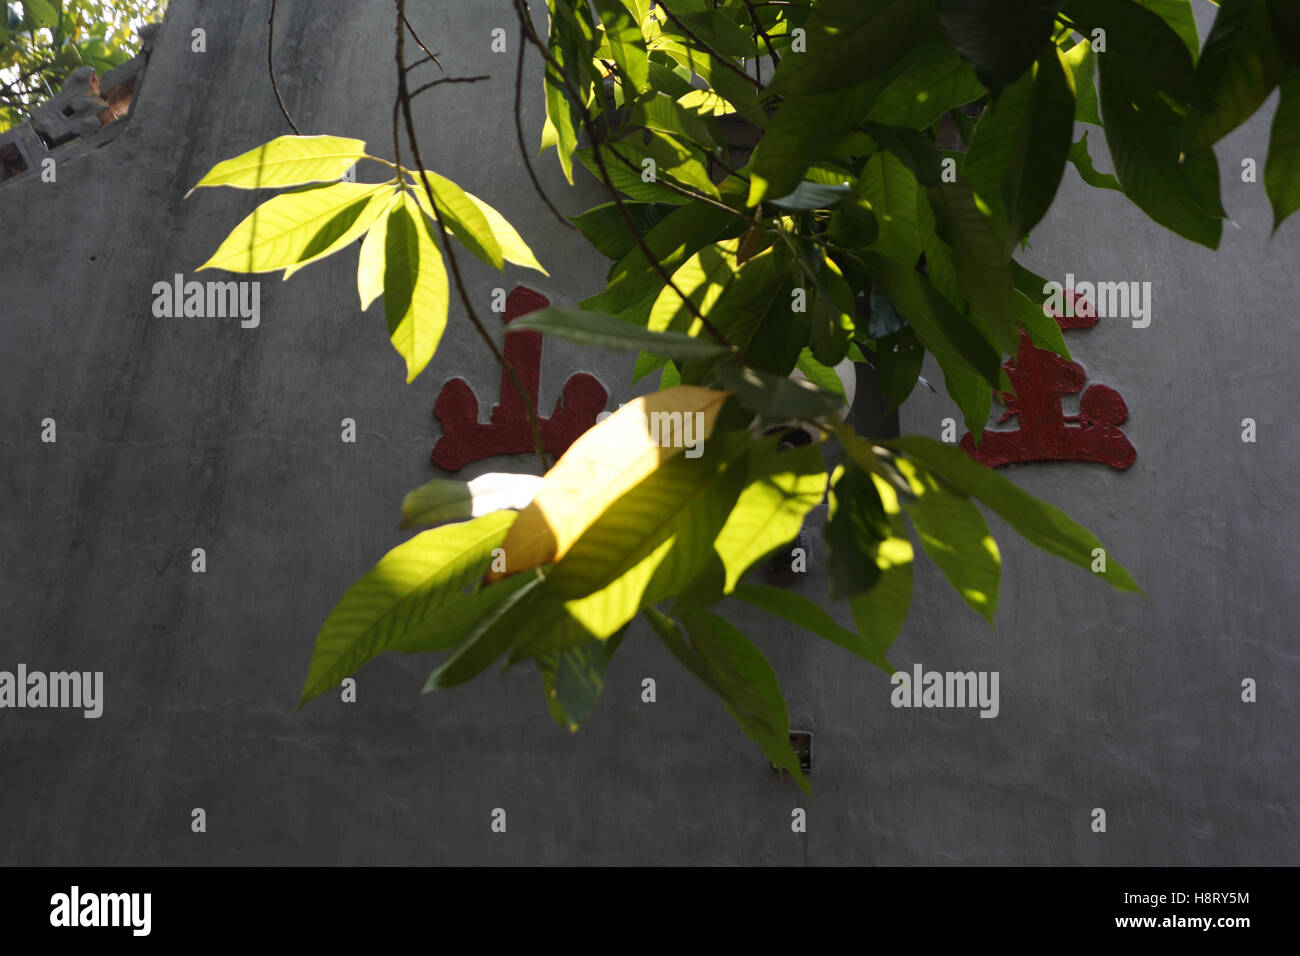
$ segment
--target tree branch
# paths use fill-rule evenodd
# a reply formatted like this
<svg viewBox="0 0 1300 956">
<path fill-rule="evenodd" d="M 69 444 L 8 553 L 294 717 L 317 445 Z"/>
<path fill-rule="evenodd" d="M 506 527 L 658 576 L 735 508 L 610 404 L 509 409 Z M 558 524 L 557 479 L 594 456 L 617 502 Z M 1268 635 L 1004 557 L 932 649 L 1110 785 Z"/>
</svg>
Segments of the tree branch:
<svg viewBox="0 0 1300 956">
<path fill-rule="evenodd" d="M 490 79 L 489 75 L 479 75 L 468 77 L 445 77 L 426 83 L 408 94 L 412 99 L 419 94 L 431 88 L 444 83 L 471 83 Z"/>
<path fill-rule="evenodd" d="M 268 21 L 268 34 L 267 57 L 268 72 L 272 88 L 279 108 L 290 127 L 296 135 L 303 135 L 292 119 L 285 105 L 276 80 L 273 63 L 274 23 L 276 11 L 277 0 L 271 0 Z"/>
<path fill-rule="evenodd" d="M 558 221 L 570 229 L 578 231 L 578 227 L 560 212 L 545 192 L 539 180 L 529 155 L 525 140 L 522 116 L 522 81 L 526 47 L 524 34 L 521 26 L 515 81 L 515 96 L 514 115 L 516 134 L 520 155 L 536 193 Z"/>
<path fill-rule="evenodd" d="M 712 47 L 676 17 L 670 9 L 665 5 L 664 0 L 658 0 L 657 6 L 675 26 L 698 46 L 721 64 L 756 87 L 760 92 L 764 89 L 763 84 L 733 63 L 728 58 Z"/>
<path fill-rule="evenodd" d="M 407 86 L 404 56 L 405 0 L 395 0 L 397 12 L 396 35 L 396 54 L 398 82 L 397 100 L 405 122 L 409 146 L 441 237 L 442 249 L 459 296 L 470 320 L 519 395 L 526 411 L 537 456 L 545 473 L 551 467 L 543 442 L 535 405 L 514 368 L 506 359 L 476 313 L 465 285 L 449 235 L 430 184 L 420 150 L 411 108 L 411 97 Z"/>
<path fill-rule="evenodd" d="M 599 177 L 611 196 L 626 226 L 643 256 L 654 270 L 675 293 L 692 314 L 717 342 L 731 350 L 731 354 L 738 363 L 745 364 L 739 353 L 687 295 L 685 295 L 649 248 L 644 237 L 627 210 L 619 190 L 614 186 L 603 157 L 602 143 L 595 133 L 593 120 L 587 106 L 573 86 L 570 78 L 539 38 L 526 12 L 526 0 L 514 0 L 521 28 L 546 61 L 563 81 L 567 93 L 580 112 L 584 128 L 593 144 L 593 155 L 600 171 Z"/>
</svg>

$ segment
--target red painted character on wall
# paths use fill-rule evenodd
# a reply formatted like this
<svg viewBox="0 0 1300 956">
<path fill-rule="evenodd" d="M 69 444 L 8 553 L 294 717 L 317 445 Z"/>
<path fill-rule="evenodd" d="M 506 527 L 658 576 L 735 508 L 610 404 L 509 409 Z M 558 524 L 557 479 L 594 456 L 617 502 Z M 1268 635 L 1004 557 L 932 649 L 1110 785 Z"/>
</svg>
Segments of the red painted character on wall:
<svg viewBox="0 0 1300 956">
<path fill-rule="evenodd" d="M 997 424 L 1019 418 L 1019 428 L 1012 431 L 986 430 L 978 448 L 969 432 L 962 439 L 961 446 L 976 460 L 991 467 L 1037 461 L 1094 461 L 1119 469 L 1128 469 L 1136 459 L 1136 450 L 1119 426 L 1129 417 L 1126 403 L 1116 390 L 1097 383 L 1084 388 L 1087 376 L 1083 367 L 1050 351 L 1035 347 L 1028 335 L 1022 331 L 1017 357 L 1003 364 L 1016 393 L 1000 395 L 1006 409 Z M 1063 330 L 1089 327 L 1097 323 L 1096 311 L 1080 303 L 1069 318 L 1054 316 Z M 1061 398 L 1081 392 L 1078 415 L 1065 416 Z"/>
<path fill-rule="evenodd" d="M 432 464 L 452 472 L 469 463 L 495 455 L 533 452 L 534 443 L 524 404 L 506 372 L 501 372 L 500 397 L 487 424 L 478 421 L 479 403 L 467 382 L 459 377 L 446 382 L 439 394 L 433 411 L 444 429 L 432 452 Z M 586 373 L 577 373 L 567 380 L 550 418 L 538 418 L 545 449 L 556 457 L 597 421 L 596 417 L 605 407 L 609 394 L 596 378 Z M 504 353 L 537 409 L 543 335 L 533 331 L 522 331 L 505 336 Z M 547 298 L 525 287 L 516 287 L 506 299 L 505 323 L 550 304 Z"/>
</svg>

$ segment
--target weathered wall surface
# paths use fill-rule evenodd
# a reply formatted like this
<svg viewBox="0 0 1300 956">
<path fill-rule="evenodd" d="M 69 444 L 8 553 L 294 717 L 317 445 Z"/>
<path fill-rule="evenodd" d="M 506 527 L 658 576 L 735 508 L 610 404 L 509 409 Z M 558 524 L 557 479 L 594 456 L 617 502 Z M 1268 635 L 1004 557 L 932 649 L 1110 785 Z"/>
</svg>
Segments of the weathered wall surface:
<svg viewBox="0 0 1300 956">
<path fill-rule="evenodd" d="M 1296 578 L 1294 379 L 1300 348 L 1292 331 L 1300 225 L 1292 221 L 1272 242 L 1263 185 L 1239 182 L 1239 157 L 1264 158 L 1270 106 L 1221 146 L 1225 203 L 1234 219 L 1216 256 L 1153 226 L 1120 195 L 1085 189 L 1071 169 L 1054 211 L 1038 230 L 1028 263 L 1054 279 L 1151 280 L 1156 296 L 1149 329 L 1114 320 L 1068 335 L 1076 360 L 1127 398 L 1137 463 L 1124 474 L 1092 464 L 1023 465 L 1010 476 L 1090 526 L 1139 579 L 1151 600 L 1115 594 L 1085 573 L 1023 545 L 993 518 L 1006 562 L 997 631 L 990 632 L 921 560 L 912 615 L 892 654 L 896 666 L 1001 672 L 1001 715 L 984 721 L 973 711 L 892 709 L 888 677 L 833 647 L 737 610 L 781 676 L 794 725 L 816 732 L 815 801 L 773 773 L 716 702 L 639 626 L 614 660 L 597 715 L 575 736 L 549 722 L 535 675 L 522 669 L 439 697 L 417 694 L 430 660 L 383 657 L 360 672 L 356 704 L 326 696 L 295 713 L 315 630 L 347 586 L 400 539 L 396 513 L 403 493 L 431 476 L 432 402 L 446 377 L 468 377 L 484 406 L 495 400 L 498 374 L 471 334 L 449 334 L 431 369 L 409 387 L 377 311 L 358 315 L 350 250 L 286 282 L 264 276 L 258 329 L 219 319 L 154 318 L 152 284 L 195 269 L 259 197 L 220 189 L 181 198 L 212 164 L 286 131 L 265 77 L 266 3 L 174 0 L 129 127 L 108 146 L 60 167 L 56 184 L 28 177 L 0 190 L 0 475 L 0 669 L 103 670 L 106 708 L 98 721 L 67 711 L 0 710 L 0 862 L 33 864 L 500 863 L 1277 864 L 1298 862 Z M 592 292 L 604 266 L 580 239 L 558 228 L 527 185 L 510 124 L 515 33 L 508 3 L 463 1 L 414 12 L 450 75 L 491 73 L 492 81 L 425 94 L 416 109 L 429 163 L 500 207 L 543 256 L 550 278 L 469 267 L 474 294 L 522 282 L 567 305 Z M 361 136 L 387 154 L 392 93 L 390 4 L 383 0 L 281 0 L 276 56 L 284 97 L 303 130 Z M 591 370 L 619 401 L 629 395 L 631 360 L 550 341 L 545 348 L 542 405 L 548 408 L 569 372 Z M 947 397 L 919 392 L 903 410 L 902 429 L 938 436 Z M 568 212 L 598 202 L 594 188 L 566 193 L 550 156 L 541 162 L 547 184 Z M 508 28 L 510 54 L 489 53 L 491 27 Z M 540 127 L 540 99 L 529 84 L 530 141 Z M 808 808 L 808 834 L 790 833 L 790 810 Z M 642 677 L 657 678 L 658 703 L 640 703 Z M 191 548 L 207 549 L 208 573 L 190 573 Z M 358 421 L 357 444 L 339 442 L 341 418 Z M 1091 808 L 1107 809 L 1108 833 L 1090 832 Z M 1259 703 L 1240 701 L 1242 678 L 1259 681 Z M 1258 420 L 1259 442 L 1241 443 L 1242 418 Z M 508 833 L 490 833 L 489 813 L 506 808 Z M 58 443 L 40 442 L 44 418 L 57 420 Z M 207 810 L 207 833 L 190 832 L 194 807 Z M 190 52 L 193 28 L 206 29 L 207 53 Z M 480 463 L 478 471 L 525 464 L 523 459 Z M 815 566 L 805 589 L 825 593 Z"/>
</svg>

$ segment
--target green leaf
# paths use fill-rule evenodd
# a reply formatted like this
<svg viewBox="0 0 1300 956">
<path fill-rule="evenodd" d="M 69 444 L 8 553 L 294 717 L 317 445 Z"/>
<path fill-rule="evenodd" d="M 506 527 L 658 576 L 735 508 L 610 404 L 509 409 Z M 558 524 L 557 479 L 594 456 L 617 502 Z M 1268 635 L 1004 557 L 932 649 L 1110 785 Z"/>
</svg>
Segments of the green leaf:
<svg viewBox="0 0 1300 956">
<path fill-rule="evenodd" d="M 885 125 L 927 129 L 948 111 L 977 100 L 989 92 L 942 35 L 937 35 L 918 47 L 903 67 L 902 72 L 881 93 L 868 116 L 871 121 Z"/>
<path fill-rule="evenodd" d="M 912 590 L 913 549 L 904 526 L 898 492 L 879 475 L 873 473 L 872 478 L 890 524 L 890 535 L 877 546 L 875 555 L 880 574 L 875 584 L 867 591 L 851 599 L 850 608 L 859 633 L 869 652 L 883 659 L 899 633 L 908 613 Z"/>
<path fill-rule="evenodd" d="M 1087 184 L 1096 188 L 1104 188 L 1122 191 L 1119 181 L 1111 174 L 1104 174 L 1095 169 L 1088 146 L 1088 131 L 1085 130 L 1081 139 L 1070 148 L 1069 158 L 1081 177 Z"/>
<path fill-rule="evenodd" d="M 380 193 L 392 193 L 393 185 L 340 182 L 328 186 L 309 188 L 276 196 L 263 203 L 235 227 L 208 261 L 199 267 L 199 271 L 212 268 L 244 273 L 256 273 L 280 270 L 314 257 L 340 237 L 349 234 L 360 218 L 369 200 Z"/>
<path fill-rule="evenodd" d="M 593 712 L 602 692 L 608 658 L 605 642 L 590 641 L 581 645 L 538 656 L 537 663 L 542 675 L 548 706 L 557 721 L 575 731 Z"/>
<path fill-rule="evenodd" d="M 615 203 L 609 202 L 598 205 L 571 219 L 591 244 L 603 255 L 614 260 L 620 260 L 635 248 L 635 241 Z M 643 236 L 666 217 L 664 207 L 658 204 L 627 202 L 624 207 Z"/>
<path fill-rule="evenodd" d="M 784 95 L 840 92 L 853 85 L 886 72 L 923 40 L 934 25 L 934 0 L 822 0 L 806 24 L 806 52 L 784 56 L 766 93 Z"/>
<path fill-rule="evenodd" d="M 300 260 L 285 267 L 282 279 L 286 281 L 298 271 L 313 263 L 340 251 L 368 234 L 372 227 L 385 216 L 396 196 L 395 192 L 381 190 L 366 198 L 359 199 L 320 229 L 302 252 Z"/>
<path fill-rule="evenodd" d="M 1043 44 L 1050 40 L 1059 0 L 939 0 L 939 18 L 956 51 L 970 64 L 981 81 L 995 94 L 1022 75 L 1033 62 Z"/>
<path fill-rule="evenodd" d="M 407 363 L 407 384 L 415 379 L 433 357 L 446 326 L 449 304 L 449 285 L 441 254 L 431 230 L 433 225 L 424 217 L 417 201 L 408 193 L 404 193 L 401 204 L 395 204 L 389 214 L 386 227 L 385 248 L 384 306 L 390 337 L 394 347 Z"/>
<path fill-rule="evenodd" d="M 940 235 L 953 250 L 959 288 L 970 304 L 973 313 L 992 333 L 993 339 L 1005 353 L 1015 354 L 1019 341 L 1019 330 L 1015 318 L 1014 287 L 1009 264 L 1009 255 L 991 220 L 981 212 L 969 184 L 959 182 L 931 187 L 929 192 Z M 1063 166 L 1069 138 L 1060 157 Z"/>
<path fill-rule="evenodd" d="M 354 165 L 365 157 L 366 144 L 363 140 L 323 135 L 313 136 L 285 135 L 272 140 L 250 151 L 217 164 L 189 191 L 204 187 L 226 186 L 249 189 L 283 187 L 338 180 Z"/>
<path fill-rule="evenodd" d="M 716 51 L 728 57 L 752 58 L 756 53 L 754 41 L 748 33 L 722 12 L 701 7 L 698 12 L 688 12 L 680 0 L 675 5 L 674 14 L 688 29 Z M 662 34 L 680 37 L 696 48 L 695 41 L 668 19 L 662 23 Z"/>
<path fill-rule="evenodd" d="M 1219 175 L 1214 152 L 1207 150 L 1182 157 L 1183 118 L 1160 93 L 1162 87 L 1173 92 L 1186 86 L 1185 76 L 1192 68 L 1186 46 L 1160 17 L 1136 5 L 1090 0 L 1084 11 L 1101 10 L 1109 27 L 1108 52 L 1100 56 L 1101 102 L 1108 144 L 1118 179 L 1126 194 L 1156 222 L 1208 248 L 1217 248 L 1221 237 L 1223 211 L 1219 199 Z"/>
<path fill-rule="evenodd" d="M 425 172 L 439 212 L 448 231 L 480 260 L 499 270 L 505 268 L 502 252 L 488 220 L 479 206 L 473 202 L 467 193 L 452 181 L 432 172 Z M 410 187 L 422 211 L 432 219 L 433 210 L 429 203 L 428 194 L 421 184 Z"/>
<path fill-rule="evenodd" d="M 460 594 L 438 608 L 438 612 L 406 630 L 389 648 L 395 652 L 411 654 L 451 650 L 461 642 L 470 630 L 494 608 L 523 587 L 536 582 L 530 575 L 518 575 L 469 593 Z"/>
<path fill-rule="evenodd" d="M 606 33 L 614 59 L 624 77 L 636 91 L 643 90 L 649 82 L 649 60 L 638 14 L 631 0 L 595 0 L 595 7 Z"/>
<path fill-rule="evenodd" d="M 1049 208 L 1057 192 L 1071 144 L 1075 108 L 1071 78 L 1054 44 L 1045 44 L 1033 69 L 1005 90 L 980 121 L 963 171 L 983 200 L 994 212 L 994 219 L 999 222 L 1005 213 L 1008 243 L 1012 246 L 1032 230 Z"/>
<path fill-rule="evenodd" d="M 754 87 L 737 74 L 725 69 L 711 70 L 709 82 L 713 90 L 735 108 L 738 115 L 754 126 L 760 129 L 766 128 L 769 122 L 769 117 L 762 107 Z"/>
<path fill-rule="evenodd" d="M 766 585 L 742 584 L 734 591 L 734 597 L 838 645 L 861 657 L 891 675 L 895 670 L 878 648 L 862 636 L 841 626 L 817 603 L 793 591 Z"/>
<path fill-rule="evenodd" d="M 1291 0 L 1269 0 L 1269 9 L 1279 48 L 1291 61 L 1293 65 L 1300 66 L 1300 7 Z"/>
<path fill-rule="evenodd" d="M 925 350 L 917 341 L 914 332 L 909 326 L 879 341 L 875 356 L 875 363 L 886 414 L 894 411 L 909 397 L 919 378 L 923 365 Z"/>
<path fill-rule="evenodd" d="M 572 6 L 572 0 L 547 0 L 549 19 L 548 50 L 551 56 L 545 67 L 545 95 L 548 118 L 553 129 L 557 152 L 565 178 L 572 185 L 572 158 L 576 145 L 580 113 L 565 85 L 565 73 L 577 88 L 580 96 L 585 94 L 584 72 L 590 73 L 592 44 Z"/>
<path fill-rule="evenodd" d="M 918 215 L 919 204 L 925 201 L 916 178 L 909 168 L 890 151 L 879 151 L 870 156 L 863 169 L 857 188 L 858 194 L 868 201 L 879 227 L 879 236 L 871 245 L 871 249 L 911 267 L 921 256 L 923 243 Z"/>
<path fill-rule="evenodd" d="M 820 249 L 805 257 L 812 260 L 811 270 L 815 285 L 811 304 L 809 343 L 813 357 L 828 368 L 838 365 L 845 357 L 855 329 L 856 308 L 854 294 L 836 263 Z M 844 391 L 837 384 L 835 391 L 842 396 Z"/>
<path fill-rule="evenodd" d="M 790 258 L 784 247 L 771 247 L 742 263 L 708 313 L 711 322 L 727 341 L 742 350 L 746 362 L 765 369 L 761 343 L 756 349 L 755 345 L 764 322 L 768 321 L 770 313 L 784 311 L 784 317 L 771 319 L 791 329 L 796 325 L 791 319 L 803 319 L 802 336 L 807 337 L 807 313 L 795 314 L 790 313 L 789 264 Z M 685 381 L 702 382 L 711 379 L 712 366 L 720 360 L 699 360 L 686 363 L 681 370 Z M 794 361 L 794 356 L 782 371 L 787 374 Z"/>
<path fill-rule="evenodd" d="M 645 181 L 642 177 L 644 155 L 625 142 L 602 144 L 601 148 L 610 180 L 619 191 L 637 201 L 678 205 L 688 204 L 691 200 L 662 185 L 656 180 Z M 585 168 L 599 181 L 603 182 L 592 148 L 584 148 L 576 151 L 576 156 Z M 624 158 L 630 167 L 611 154 L 616 153 Z"/>
<path fill-rule="evenodd" d="M 709 438 L 728 394 L 704 388 L 685 385 L 635 398 L 579 436 L 546 475 L 546 482 L 512 528 L 504 548 L 509 555 L 510 573 L 561 560 L 571 548 L 610 507 L 648 479 L 669 459 L 691 453 L 693 461 Z"/>
<path fill-rule="evenodd" d="M 1288 66 L 1275 40 L 1267 0 L 1223 0 L 1196 68 L 1197 77 L 1203 97 L 1213 105 L 1203 109 L 1195 107 L 1188 116 L 1182 142 L 1184 152 L 1190 155 L 1210 147 L 1254 114 L 1282 78 Z"/>
<path fill-rule="evenodd" d="M 1293 69 L 1282 83 L 1280 100 L 1272 123 L 1265 172 L 1265 185 L 1274 213 L 1274 233 L 1284 220 L 1300 206 L 1300 69 Z"/>
<path fill-rule="evenodd" d="M 810 182 L 805 180 L 798 185 L 793 192 L 775 199 L 766 200 L 767 205 L 784 211 L 797 212 L 834 208 L 838 203 L 853 192 L 852 187 L 846 182 L 835 185 Z"/>
<path fill-rule="evenodd" d="M 712 148 L 717 145 L 707 125 L 699 115 L 684 108 L 671 96 L 662 92 L 657 92 L 637 102 L 630 110 L 630 122 L 684 139 L 705 148 Z"/>
<path fill-rule="evenodd" d="M 1075 120 L 1097 126 L 1102 126 L 1096 82 L 1096 57 L 1088 40 L 1081 40 L 1062 54 L 1062 60 L 1071 74 L 1076 101 Z"/>
<path fill-rule="evenodd" d="M 827 478 L 819 446 L 811 444 L 784 451 L 776 451 L 776 440 L 769 440 L 766 448 L 751 452 L 745 486 L 713 546 L 725 569 L 724 594 L 733 591 L 742 576 L 753 564 L 776 548 L 796 538 L 808 512 L 824 500 Z"/>
<path fill-rule="evenodd" d="M 724 293 L 736 274 L 739 239 L 732 239 L 708 245 L 695 254 L 673 273 L 673 285 L 664 285 L 651 310 L 647 328 L 653 332 L 676 331 L 696 336 L 701 330 L 699 321 L 682 296 L 686 296 L 698 312 L 707 316 Z"/>
<path fill-rule="evenodd" d="M 655 160 L 657 177 L 669 177 L 680 185 L 718 200 L 720 195 L 705 165 L 705 154 L 701 149 L 690 146 L 683 137 L 675 136 L 655 130 L 650 130 L 647 143 L 624 140 L 618 145 L 631 145 L 634 151 Z M 642 168 L 639 158 L 636 163 L 636 168 Z"/>
<path fill-rule="evenodd" d="M 24 21 L 34 27 L 48 27 L 52 29 L 58 24 L 60 17 L 60 4 L 56 4 L 53 0 L 23 0 L 23 7 L 25 15 Z"/>
<path fill-rule="evenodd" d="M 1196 58 L 1200 50 L 1199 36 L 1194 13 L 1190 0 L 1136 0 L 1139 4 L 1160 16 L 1174 31 L 1187 46 L 1193 58 Z"/>
<path fill-rule="evenodd" d="M 795 366 L 797 371 L 808 381 L 820 388 L 839 396 L 843 404 L 847 404 L 843 383 L 836 372 L 834 367 L 828 367 L 815 358 L 811 349 L 805 348 L 801 352 Z"/>
<path fill-rule="evenodd" d="M 435 479 L 408 493 L 402 504 L 402 528 L 414 525 L 430 525 L 480 516 L 504 509 L 519 509 L 527 506 L 544 483 L 544 478 L 534 475 L 506 473 L 486 473 L 468 482 L 440 479 Z"/>
<path fill-rule="evenodd" d="M 753 368 L 727 363 L 718 370 L 718 380 L 735 393 L 736 400 L 756 413 L 759 424 L 773 424 L 793 420 L 815 421 L 840 411 L 842 407 L 842 397 L 818 387 L 810 382 L 798 380 Z"/>
<path fill-rule="evenodd" d="M 867 111 L 877 94 L 881 84 L 863 81 L 841 91 L 798 95 L 786 98 L 776 112 L 752 155 L 750 165 L 750 191 L 746 202 L 751 208 L 770 195 L 783 196 L 792 192 L 803 179 L 808 167 L 827 153 L 846 131 L 852 128 Z M 792 54 L 782 63 L 808 59 L 808 55 Z"/>
<path fill-rule="evenodd" d="M 485 571 L 493 549 L 499 545 L 516 516 L 511 512 L 501 512 L 468 522 L 426 531 L 391 550 L 373 569 L 357 581 L 334 607 L 318 634 L 300 706 L 319 694 L 334 687 L 370 659 L 400 642 L 404 636 L 431 620 L 469 584 Z"/>
<path fill-rule="evenodd" d="M 1181 106 L 1201 99 L 1193 57 L 1179 36 L 1160 15 L 1132 0 L 1066 0 L 1065 6 L 1078 34 L 1088 38 L 1097 28 L 1104 29 L 1106 37 L 1106 53 L 1098 55 L 1097 62 L 1102 67 L 1109 65 L 1111 74 L 1124 77 L 1126 85 L 1143 98 L 1155 98 L 1162 93 Z"/>
<path fill-rule="evenodd" d="M 681 612 L 680 617 L 699 661 L 698 667 L 708 672 L 721 690 L 725 706 L 747 736 L 757 744 L 772 764 L 791 773 L 804 791 L 809 792 L 809 786 L 789 741 L 789 722 L 787 708 L 775 674 L 761 652 L 739 631 L 725 620 L 704 609 L 691 609 Z"/>
<path fill-rule="evenodd" d="M 539 597 L 543 592 L 543 579 L 536 572 L 519 576 L 525 580 L 502 599 L 487 609 L 453 651 L 445 662 L 431 673 L 423 689 L 424 693 L 459 685 L 475 677 L 501 656 L 525 628 L 541 629 L 552 624 L 556 612 L 553 604 L 549 615 L 538 614 Z M 490 591 L 508 582 L 499 582 L 486 589 Z"/>
<path fill-rule="evenodd" d="M 704 444 L 702 454 L 673 456 L 598 516 L 552 570 L 549 582 L 557 594 L 566 598 L 566 611 L 598 639 L 613 634 L 643 608 L 681 590 L 701 571 L 713 553 L 712 547 L 739 495 L 745 475 L 746 436 L 716 437 Z"/>
<path fill-rule="evenodd" d="M 1001 564 L 999 550 L 979 509 L 966 498 L 941 483 L 931 474 L 910 461 L 900 458 L 893 463 L 911 487 L 914 496 L 903 500 L 902 504 L 916 529 L 922 545 L 927 554 L 942 571 L 950 584 L 970 607 L 993 625 L 998 600 Z"/>
<path fill-rule="evenodd" d="M 652 354 L 677 359 L 709 357 L 725 354 L 728 350 L 712 341 L 677 332 L 664 331 L 658 332 L 636 326 L 605 313 L 548 306 L 513 321 L 507 328 L 507 333 L 530 329 L 596 347 L 627 350 L 639 349 Z"/>
<path fill-rule="evenodd" d="M 404 203 L 404 192 L 396 191 L 382 199 L 383 203 L 381 214 L 370 227 L 362 242 L 358 259 L 357 282 L 361 311 L 365 312 L 383 292 L 387 262 L 387 233 L 389 218 L 393 208 Z"/>
<path fill-rule="evenodd" d="M 961 492 L 986 504 L 1031 543 L 1076 565 L 1090 569 L 1094 560 L 1093 549 L 1103 547 L 1096 537 L 1057 508 L 1030 495 L 998 473 L 976 462 L 961 449 L 921 436 L 912 435 L 880 442 L 905 454 L 938 475 Z M 1142 592 L 1127 571 L 1112 557 L 1107 555 L 1107 572 L 1098 575 L 1118 590 Z"/>
<path fill-rule="evenodd" d="M 838 468 L 832 477 L 829 516 L 824 532 L 829 551 L 830 596 L 835 600 L 848 599 L 870 588 L 879 579 L 880 571 L 877 562 L 877 551 L 880 543 L 889 537 L 889 522 L 870 474 L 851 461 L 848 466 Z"/>
<path fill-rule="evenodd" d="M 965 363 L 994 388 L 999 384 L 1001 356 L 980 334 L 921 274 L 895 260 L 873 253 L 867 253 L 864 257 L 868 270 L 875 281 L 879 282 L 894 305 L 908 320 L 922 345 L 932 352 L 944 367 L 957 361 Z"/>
<path fill-rule="evenodd" d="M 517 231 L 500 212 L 473 194 L 464 194 L 478 209 L 487 222 L 493 238 L 505 261 L 549 275 Z"/>
<path fill-rule="evenodd" d="M 691 203 L 683 207 L 674 209 L 657 225 L 644 234 L 645 245 L 661 267 L 670 274 L 702 248 L 710 244 L 734 222 L 734 216 L 703 203 Z M 652 303 L 665 284 L 659 273 L 635 244 L 610 271 L 605 292 L 580 302 L 582 307 L 611 312 L 621 312 L 649 298 Z"/>
</svg>

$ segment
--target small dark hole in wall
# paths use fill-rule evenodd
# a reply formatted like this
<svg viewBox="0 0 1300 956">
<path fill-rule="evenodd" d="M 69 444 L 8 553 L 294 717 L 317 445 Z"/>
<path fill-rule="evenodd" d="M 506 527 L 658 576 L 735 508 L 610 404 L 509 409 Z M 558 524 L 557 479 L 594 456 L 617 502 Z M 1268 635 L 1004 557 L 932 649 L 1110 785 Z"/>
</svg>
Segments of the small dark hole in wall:
<svg viewBox="0 0 1300 956">
<path fill-rule="evenodd" d="M 8 143 L 0 147 L 0 180 L 8 179 L 25 172 L 28 168 L 24 159 L 16 144 Z"/>
</svg>

